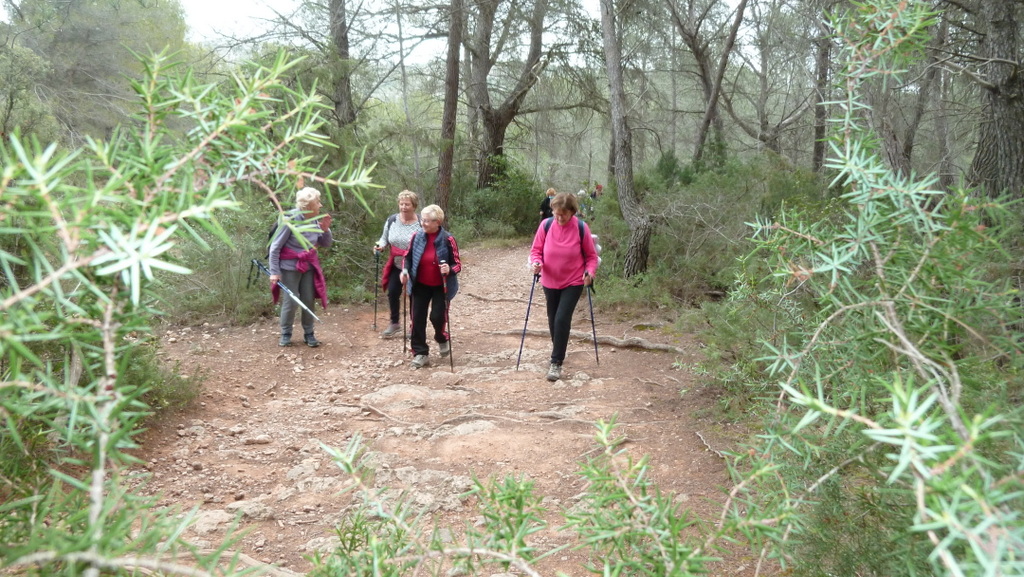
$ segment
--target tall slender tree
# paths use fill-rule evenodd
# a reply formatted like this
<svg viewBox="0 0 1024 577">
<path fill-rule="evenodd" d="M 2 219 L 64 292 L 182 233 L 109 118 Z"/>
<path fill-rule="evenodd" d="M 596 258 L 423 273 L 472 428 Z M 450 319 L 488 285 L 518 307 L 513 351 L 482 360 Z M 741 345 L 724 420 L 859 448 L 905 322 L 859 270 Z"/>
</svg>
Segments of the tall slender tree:
<svg viewBox="0 0 1024 577">
<path fill-rule="evenodd" d="M 335 75 L 332 97 L 337 122 L 339 126 L 346 126 L 355 121 L 356 111 L 353 99 L 351 80 L 351 62 L 349 32 L 349 24 L 347 18 L 346 0 L 330 0 L 329 13 L 331 47 L 335 68 L 339 72 Z"/>
<path fill-rule="evenodd" d="M 601 0 L 600 5 L 605 61 L 609 85 L 610 106 L 612 125 L 612 152 L 614 156 L 615 178 L 619 203 L 624 217 L 630 229 L 630 234 L 624 266 L 624 276 L 630 278 L 647 270 L 652 230 L 652 224 L 646 210 L 635 191 L 633 173 L 632 138 L 627 115 L 627 105 L 623 79 L 621 46 L 616 27 L 616 17 L 613 0 Z"/>
<path fill-rule="evenodd" d="M 469 104 L 477 115 L 480 125 L 477 188 L 487 188 L 493 181 L 493 160 L 503 156 L 506 131 L 520 111 L 529 92 L 535 85 L 547 63 L 544 56 L 543 36 L 545 19 L 549 8 L 548 0 L 533 0 L 532 6 L 521 4 L 521 0 L 512 0 L 506 5 L 496 39 L 495 30 L 503 0 L 476 0 L 473 4 L 475 11 L 474 32 L 467 40 L 469 86 L 468 91 Z M 514 82 L 499 95 L 504 80 L 512 71 L 495 69 L 501 55 L 517 32 L 515 28 L 521 24 L 525 25 L 528 38 L 524 54 L 511 60 L 515 62 L 519 72 Z"/>
<path fill-rule="evenodd" d="M 735 51 L 736 59 L 742 66 L 729 87 L 722 90 L 721 98 L 726 110 L 736 125 L 763 148 L 782 156 L 784 136 L 808 125 L 801 121 L 810 110 L 814 93 L 812 74 L 805 64 L 813 49 L 813 42 L 804 40 L 813 25 L 797 11 L 790 10 L 783 0 L 753 3 L 748 12 L 749 41 L 744 49 Z M 808 132 L 799 130 L 801 139 L 805 139 Z"/>
<path fill-rule="evenodd" d="M 444 94 L 444 103 L 441 127 L 441 145 L 438 164 L 437 203 L 447 215 L 451 194 L 451 185 L 453 173 L 454 144 L 456 131 L 460 69 L 460 49 L 462 42 L 464 14 L 462 0 L 451 0 L 449 20 L 449 32 Z"/>
<path fill-rule="evenodd" d="M 702 160 L 708 135 L 708 131 L 715 120 L 719 118 L 718 107 L 726 67 L 740 27 L 748 0 L 741 0 L 736 8 L 733 24 L 730 29 L 718 61 L 711 84 L 711 92 L 707 99 L 704 117 L 698 130 L 693 160 L 697 164 Z M 718 132 L 718 139 L 722 140 L 722 133 Z"/>
</svg>

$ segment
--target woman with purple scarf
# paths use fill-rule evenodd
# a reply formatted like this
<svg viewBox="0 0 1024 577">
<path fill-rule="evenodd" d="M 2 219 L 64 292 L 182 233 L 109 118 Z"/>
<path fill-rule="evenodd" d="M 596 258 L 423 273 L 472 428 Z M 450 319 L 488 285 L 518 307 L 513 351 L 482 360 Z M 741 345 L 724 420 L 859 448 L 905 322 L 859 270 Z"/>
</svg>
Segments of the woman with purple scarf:
<svg viewBox="0 0 1024 577">
<path fill-rule="evenodd" d="M 319 247 L 327 248 L 333 243 L 330 227 L 332 217 L 328 214 L 320 215 L 321 203 L 321 194 L 317 189 L 306 187 L 296 193 L 296 210 L 283 216 L 293 226 L 279 226 L 270 245 L 269 257 L 270 282 L 275 304 L 279 297 L 278 280 L 298 296 L 311 312 L 318 298 L 325 309 L 327 304 L 326 286 L 317 251 Z M 295 313 L 298 306 L 291 298 L 285 298 L 281 305 L 280 322 L 281 332 L 279 346 L 283 347 L 290 346 Z M 301 317 L 305 343 L 311 348 L 321 345 L 314 335 L 314 316 L 303 309 Z"/>
</svg>

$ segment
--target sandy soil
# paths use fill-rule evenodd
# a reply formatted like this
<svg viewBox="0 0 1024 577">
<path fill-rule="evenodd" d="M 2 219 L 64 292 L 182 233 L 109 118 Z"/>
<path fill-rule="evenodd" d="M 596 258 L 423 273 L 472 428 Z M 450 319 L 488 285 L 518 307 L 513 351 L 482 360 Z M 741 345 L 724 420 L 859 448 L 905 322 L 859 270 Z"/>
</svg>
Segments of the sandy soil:
<svg viewBox="0 0 1024 577">
<path fill-rule="evenodd" d="M 312 553 L 331 549 L 334 529 L 352 498 L 338 493 L 347 480 L 319 444 L 342 448 L 356 434 L 361 434 L 374 454 L 377 486 L 403 489 L 444 528 L 454 543 L 479 516 L 474 499 L 463 496 L 473 477 L 529 476 L 550 510 L 551 528 L 532 537 L 534 545 L 545 550 L 566 544 L 572 535 L 559 529 L 558 509 L 571 507 L 585 487 L 577 465 L 595 452 L 593 422 L 617 416 L 628 449 L 634 456 L 650 455 L 650 474 L 662 489 L 707 522 L 717 519 L 729 480 L 721 453 L 741 434 L 733 425 L 707 420 L 713 395 L 672 363 L 697 361 L 701 349 L 691 335 L 671 333 L 658 317 L 623 319 L 600 310 L 600 291 L 595 296 L 598 339 L 618 339 L 599 345 L 599 365 L 590 336 L 590 316 L 585 297 L 577 311 L 562 380 L 552 384 L 544 379 L 550 350 L 542 291 L 536 288 L 519 371 L 516 365 L 532 276 L 524 268 L 526 248 L 464 248 L 460 294 L 450 310 L 454 369 L 432 349 L 432 367 L 412 370 L 401 338 L 382 340 L 377 333 L 387 325 L 386 301 L 382 294 L 376 318 L 372 305 L 328 307 L 316 332 L 323 346 L 279 348 L 275 318 L 244 327 L 171 327 L 162 336 L 167 362 L 179 361 L 185 370 L 202 368 L 209 374 L 201 398 L 189 411 L 167 417 L 144 434 L 140 455 L 153 479 L 145 490 L 161 496 L 160 505 L 200 508 L 200 521 L 190 529 L 193 539 L 215 543 L 239 511 L 246 534 L 235 547 L 254 559 L 280 567 L 281 575 L 309 572 Z M 587 576 L 585 554 L 566 550 L 536 567 L 544 575 Z M 715 575 L 754 575 L 755 558 L 740 548 L 709 568 Z M 651 350 L 629 345 L 631 337 L 676 350 Z"/>
</svg>

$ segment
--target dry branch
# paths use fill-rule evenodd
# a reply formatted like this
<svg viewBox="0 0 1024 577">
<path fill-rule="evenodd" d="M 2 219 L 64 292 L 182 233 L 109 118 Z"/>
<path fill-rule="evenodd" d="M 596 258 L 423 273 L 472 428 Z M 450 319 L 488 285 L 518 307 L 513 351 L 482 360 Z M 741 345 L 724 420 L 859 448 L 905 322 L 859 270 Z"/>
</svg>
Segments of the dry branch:
<svg viewBox="0 0 1024 577">
<path fill-rule="evenodd" d="M 521 304 L 527 304 L 527 300 L 519 298 L 495 298 L 485 297 L 472 293 L 466 292 L 467 296 L 483 301 L 488 302 L 507 302 Z"/>
<path fill-rule="evenodd" d="M 686 351 L 679 347 L 662 343 L 654 343 L 638 337 L 627 337 L 623 339 L 600 335 L 596 338 L 598 343 L 622 348 L 638 348 L 647 350 L 664 351 L 680 354 L 686 354 Z M 569 337 L 592 342 L 593 338 L 590 334 L 580 331 L 571 331 Z M 524 332 L 520 330 L 506 330 L 504 331 L 486 331 L 487 334 L 504 335 L 520 335 Z M 549 337 L 549 331 L 528 329 L 526 335 L 536 337 Z"/>
</svg>

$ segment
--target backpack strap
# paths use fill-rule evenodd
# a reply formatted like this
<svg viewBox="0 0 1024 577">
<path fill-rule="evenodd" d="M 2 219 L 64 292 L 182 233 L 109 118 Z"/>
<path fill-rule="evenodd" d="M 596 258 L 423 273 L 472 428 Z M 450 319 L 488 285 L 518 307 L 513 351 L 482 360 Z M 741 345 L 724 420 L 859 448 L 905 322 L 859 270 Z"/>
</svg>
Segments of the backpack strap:
<svg viewBox="0 0 1024 577">
<path fill-rule="evenodd" d="M 389 234 L 391 225 L 397 221 L 398 214 L 396 213 L 389 216 L 386 220 L 386 227 L 384 235 L 385 239 L 387 239 Z M 416 213 L 417 223 L 421 225 L 421 219 L 420 214 Z"/>
<path fill-rule="evenodd" d="M 386 220 L 386 226 L 384 234 L 385 241 L 389 238 L 389 234 L 391 225 L 395 222 L 397 218 L 397 214 L 391 214 Z"/>
<path fill-rule="evenodd" d="M 269 255 L 270 247 L 284 222 L 284 220 L 292 220 L 296 211 L 292 210 L 289 210 L 280 213 L 278 218 L 274 220 L 274 224 L 270 227 L 266 243 L 267 255 L 269 261 Z M 290 228 L 285 225 L 286 232 L 290 234 Z"/>
<path fill-rule="evenodd" d="M 577 219 L 580 239 L 581 243 L 581 251 L 582 249 L 582 244 L 584 236 L 584 223 L 578 216 Z M 543 226 L 545 233 L 545 241 L 546 239 L 546 235 L 549 230 L 554 219 L 554 217 L 548 217 L 543 221 Z"/>
<path fill-rule="evenodd" d="M 585 267 L 586 257 L 583 246 L 584 232 L 584 223 L 577 215 L 577 219 L 580 241 L 581 256 Z M 554 217 L 548 217 L 543 222 L 543 226 L 545 233 L 544 241 L 546 244 L 547 234 L 554 220 Z"/>
</svg>

